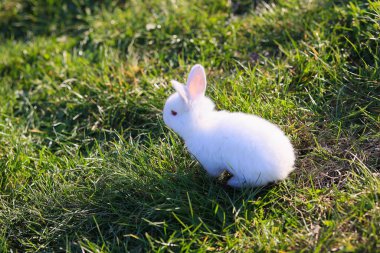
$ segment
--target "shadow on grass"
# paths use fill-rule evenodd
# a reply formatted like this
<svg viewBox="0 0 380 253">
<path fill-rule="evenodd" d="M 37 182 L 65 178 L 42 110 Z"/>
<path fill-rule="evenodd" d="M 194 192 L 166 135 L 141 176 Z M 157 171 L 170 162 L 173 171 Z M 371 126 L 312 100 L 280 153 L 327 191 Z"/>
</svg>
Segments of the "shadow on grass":
<svg viewBox="0 0 380 253">
<path fill-rule="evenodd" d="M 88 15 L 93 15 L 103 8 L 107 8 L 111 9 L 125 1 L 113 1 L 109 0 L 105 1 L 83 0 L 76 1 L 72 0 L 58 0 L 54 1 L 42 0 L 4 0 L 0 6 L 0 33 L 4 38 L 25 39 L 32 36 L 49 35 L 53 34 L 58 35 L 64 34 L 77 35 L 84 31 L 88 25 L 85 18 Z"/>
<path fill-rule="evenodd" d="M 258 6 L 259 5 L 265 3 L 265 4 L 274 3 L 272 2 L 276 3 L 278 1 L 270 0 L 231 0 L 231 10 L 233 14 L 238 15 L 242 15 L 257 8 Z"/>
<path fill-rule="evenodd" d="M 110 10 L 124 5 L 126 1 L 122 0 L 113 1 L 109 0 L 104 1 L 86 0 L 56 0 L 52 1 L 44 0 L 39 1 L 33 0 L 5 0 L 0 6 L 0 33 L 3 38 L 26 39 L 34 36 L 49 35 L 70 35 L 74 36 L 82 33 L 89 28 L 86 20 L 86 16 L 92 16 L 105 9 Z M 256 8 L 261 2 L 267 3 L 272 1 L 266 0 L 233 0 L 231 3 L 231 12 L 238 15 L 246 13 L 251 10 Z"/>
<path fill-rule="evenodd" d="M 236 190 L 223 187 L 218 183 L 210 178 L 197 166 L 192 166 L 189 171 L 180 170 L 172 172 L 158 171 L 156 167 L 150 170 L 126 168 L 122 158 L 115 156 L 115 160 L 106 162 L 110 166 L 101 168 L 91 180 L 88 179 L 94 171 L 89 171 L 79 179 L 62 186 L 56 186 L 52 189 L 44 182 L 36 180 L 33 187 L 42 190 L 23 204 L 24 200 L 19 200 L 12 210 L 22 214 L 9 225 L 7 237 L 13 249 L 27 250 L 28 245 L 57 250 L 61 250 L 66 247 L 74 251 L 96 245 L 100 248 L 107 248 L 112 252 L 125 249 L 145 251 L 147 248 L 162 247 L 162 243 L 168 242 L 168 249 L 176 250 L 182 245 L 191 244 L 190 249 L 197 249 L 206 241 L 215 245 L 225 243 L 225 239 L 217 235 L 222 234 L 233 236 L 237 231 L 250 230 L 252 226 L 251 221 L 256 209 L 271 205 L 277 198 L 270 194 L 273 188 Z M 29 243 L 21 242 L 22 238 L 28 238 Z M 120 164 L 116 163 L 121 160 Z"/>
<path fill-rule="evenodd" d="M 203 172 L 199 173 L 195 172 L 186 173 L 181 172 L 172 174 L 167 173 L 159 177 L 150 175 L 149 182 L 126 182 L 120 181 L 116 184 L 100 186 L 94 195 L 91 202 L 92 215 L 88 217 L 81 231 L 73 241 L 86 239 L 99 245 L 106 245 L 112 250 L 121 249 L 128 245 L 128 250 L 136 250 L 146 248 L 162 247 L 162 243 L 168 242 L 168 249 L 177 250 L 181 245 L 185 245 L 193 240 L 192 249 L 198 249 L 203 240 L 213 241 L 213 245 L 220 243 L 225 240 L 212 235 L 223 234 L 232 235 L 244 226 L 250 227 L 249 221 L 252 217 L 256 199 L 265 199 L 271 188 L 259 189 L 248 189 L 241 191 L 223 187 L 209 178 Z"/>
</svg>

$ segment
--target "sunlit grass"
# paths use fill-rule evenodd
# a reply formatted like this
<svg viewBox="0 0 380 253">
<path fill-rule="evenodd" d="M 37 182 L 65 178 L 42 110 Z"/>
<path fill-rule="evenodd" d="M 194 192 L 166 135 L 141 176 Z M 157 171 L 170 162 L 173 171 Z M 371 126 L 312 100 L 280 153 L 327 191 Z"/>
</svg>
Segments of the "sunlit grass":
<svg viewBox="0 0 380 253">
<path fill-rule="evenodd" d="M 134 252 L 158 251 L 297 252 L 374 252 L 380 249 L 379 167 L 380 85 L 379 63 L 380 5 L 377 1 L 252 1 L 150 1 L 67 1 L 6 1 L 0 2 L 0 216 L 0 251 L 29 252 L 41 251 Z M 233 190 L 225 187 L 221 181 L 209 178 L 198 163 L 189 155 L 179 137 L 165 127 L 160 113 L 166 99 L 173 91 L 168 82 L 172 79 L 183 81 L 194 63 L 203 63 L 208 75 L 208 95 L 214 100 L 218 109 L 257 114 L 279 125 L 291 139 L 297 151 L 297 168 L 286 181 L 258 189 Z"/>
</svg>

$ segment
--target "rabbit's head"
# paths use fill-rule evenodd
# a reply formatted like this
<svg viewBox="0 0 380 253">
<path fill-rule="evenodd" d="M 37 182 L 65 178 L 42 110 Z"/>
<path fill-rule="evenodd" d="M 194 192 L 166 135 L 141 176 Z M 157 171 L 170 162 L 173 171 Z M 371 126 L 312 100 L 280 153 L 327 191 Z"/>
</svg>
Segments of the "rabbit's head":
<svg viewBox="0 0 380 253">
<path fill-rule="evenodd" d="M 172 84 L 176 92 L 168 98 L 165 104 L 163 112 L 163 118 L 166 125 L 174 131 L 184 138 L 192 132 L 198 127 L 200 118 L 214 109 L 214 105 L 212 101 L 205 96 L 205 92 L 207 83 L 204 68 L 198 64 L 193 66 L 189 74 L 187 81 L 186 86 L 176 81 L 172 81 Z"/>
</svg>

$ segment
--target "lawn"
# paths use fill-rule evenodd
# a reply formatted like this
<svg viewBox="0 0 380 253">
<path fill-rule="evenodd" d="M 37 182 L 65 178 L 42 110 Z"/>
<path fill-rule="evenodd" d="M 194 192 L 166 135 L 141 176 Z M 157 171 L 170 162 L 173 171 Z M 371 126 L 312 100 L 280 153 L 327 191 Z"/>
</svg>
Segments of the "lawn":
<svg viewBox="0 0 380 253">
<path fill-rule="evenodd" d="M 231 0 L 130 0 L 126 1 L 56 0 L 0 0 L 0 252 L 147 252 L 380 252 L 380 5 L 380 1 L 277 0 L 265 1 Z M 211 179 L 187 151 L 182 140 L 164 125 L 161 112 L 166 99 L 173 92 L 170 79 L 184 82 L 192 64 L 201 63 L 206 69 L 209 86 L 207 92 L 220 110 L 239 111 L 256 114 L 278 124 L 290 138 L 297 152 L 296 169 L 287 180 L 261 188 L 236 190 L 223 186 L 223 179 Z"/>
</svg>

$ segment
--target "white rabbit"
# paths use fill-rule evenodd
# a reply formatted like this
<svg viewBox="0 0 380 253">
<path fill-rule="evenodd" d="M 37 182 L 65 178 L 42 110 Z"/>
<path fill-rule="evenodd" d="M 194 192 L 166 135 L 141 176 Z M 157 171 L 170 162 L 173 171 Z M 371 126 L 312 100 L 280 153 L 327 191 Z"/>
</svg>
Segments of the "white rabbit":
<svg viewBox="0 0 380 253">
<path fill-rule="evenodd" d="M 261 186 L 274 181 L 285 179 L 294 168 L 295 156 L 292 145 L 280 128 L 266 120 L 254 115 L 246 114 L 239 112 L 235 113 L 224 111 L 215 111 L 213 102 L 205 96 L 206 84 L 206 76 L 203 68 L 200 64 L 193 66 L 188 77 L 186 86 L 176 81 L 172 81 L 172 85 L 177 92 L 171 95 L 166 102 L 163 112 L 164 123 L 183 138 L 188 149 L 202 165 L 210 175 L 216 177 L 226 170 L 232 175 L 227 184 L 233 187 L 255 186 Z"/>
</svg>

